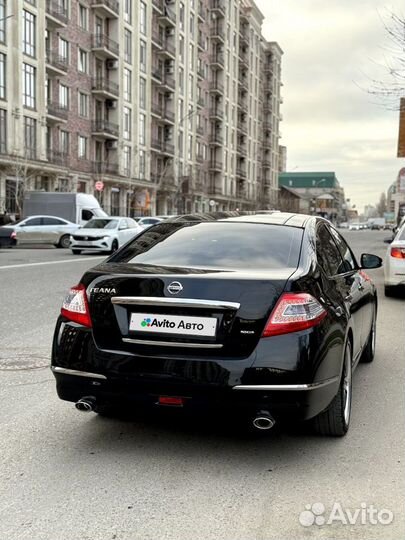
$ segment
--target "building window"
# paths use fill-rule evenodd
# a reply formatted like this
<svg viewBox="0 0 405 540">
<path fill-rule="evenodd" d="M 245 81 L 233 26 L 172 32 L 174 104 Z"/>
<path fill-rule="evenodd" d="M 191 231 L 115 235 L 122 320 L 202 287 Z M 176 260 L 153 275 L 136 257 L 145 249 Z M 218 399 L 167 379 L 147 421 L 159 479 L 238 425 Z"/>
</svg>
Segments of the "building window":
<svg viewBox="0 0 405 540">
<path fill-rule="evenodd" d="M 88 141 L 87 137 L 86 137 L 79 135 L 78 138 L 78 158 L 81 159 L 86 159 L 87 157 L 87 153 Z"/>
<path fill-rule="evenodd" d="M 0 109 L 0 154 L 4 154 L 7 153 L 7 111 L 3 109 Z"/>
<path fill-rule="evenodd" d="M 127 23 L 131 24 L 132 18 L 132 0 L 125 0 L 124 3 L 124 19 Z"/>
<path fill-rule="evenodd" d="M 131 63 L 132 59 L 132 32 L 125 28 L 124 33 L 124 60 L 129 63 Z"/>
<path fill-rule="evenodd" d="M 131 101 L 132 87 L 132 74 L 130 70 L 126 68 L 124 68 L 123 75 L 124 82 L 123 86 L 124 90 L 123 89 L 124 100 L 129 101 Z"/>
<path fill-rule="evenodd" d="M 127 107 L 123 107 L 123 138 L 127 140 L 131 140 L 131 109 Z"/>
<path fill-rule="evenodd" d="M 184 4 L 182 3 L 180 3 L 179 10 L 179 24 L 180 30 L 184 31 Z"/>
<path fill-rule="evenodd" d="M 64 61 L 68 62 L 69 58 L 69 45 L 68 41 L 62 38 L 59 38 L 59 46 L 58 44 L 59 55 Z"/>
<path fill-rule="evenodd" d="M 70 141 L 70 139 L 69 132 L 62 130 L 60 132 L 60 144 L 59 146 L 60 152 L 66 155 L 69 153 Z"/>
<path fill-rule="evenodd" d="M 26 155 L 28 159 L 36 159 L 36 148 L 37 144 L 36 133 L 36 120 L 32 118 L 28 117 L 24 117 L 24 140 Z"/>
<path fill-rule="evenodd" d="M 0 53 L 0 99 L 6 99 L 6 55 L 2 53 Z"/>
<path fill-rule="evenodd" d="M 139 175 L 140 179 L 144 179 L 146 174 L 146 155 L 144 150 L 139 150 Z"/>
<path fill-rule="evenodd" d="M 59 106 L 67 110 L 69 109 L 69 88 L 63 84 L 59 83 Z"/>
<path fill-rule="evenodd" d="M 139 96 L 139 104 L 141 108 L 146 109 L 146 80 L 141 77 L 140 79 Z"/>
<path fill-rule="evenodd" d="M 36 49 L 36 17 L 30 12 L 26 10 L 23 10 L 23 53 L 34 58 Z"/>
<path fill-rule="evenodd" d="M 191 44 L 189 46 L 189 66 L 190 70 L 194 70 L 194 46 L 195 45 Z"/>
<path fill-rule="evenodd" d="M 123 150 L 124 174 L 128 177 L 132 176 L 131 175 L 131 148 L 128 146 L 124 146 Z"/>
<path fill-rule="evenodd" d="M 88 8 L 80 4 L 79 3 L 78 19 L 79 27 L 84 30 L 88 30 Z"/>
<path fill-rule="evenodd" d="M 146 2 L 141 1 L 140 4 L 140 32 L 145 35 L 146 35 L 147 31 L 147 7 L 145 3 Z"/>
<path fill-rule="evenodd" d="M 0 0 L 0 42 L 5 43 L 6 41 L 6 26 L 7 22 L 6 15 L 6 0 Z"/>
<path fill-rule="evenodd" d="M 190 25 L 189 27 L 191 36 L 193 39 L 194 29 L 194 16 L 192 13 L 190 16 Z"/>
<path fill-rule="evenodd" d="M 78 54 L 78 71 L 82 73 L 87 73 L 88 71 L 88 54 L 85 50 L 79 49 Z"/>
<path fill-rule="evenodd" d="M 179 59 L 180 63 L 184 64 L 184 40 L 183 36 L 180 36 L 179 39 Z"/>
<path fill-rule="evenodd" d="M 146 66 L 147 60 L 146 55 L 147 57 L 146 50 L 146 44 L 145 42 L 141 40 L 140 43 L 140 70 L 145 73 L 146 73 Z"/>
<path fill-rule="evenodd" d="M 36 104 L 36 69 L 32 66 L 23 62 L 23 106 L 31 108 L 35 108 Z"/>
<path fill-rule="evenodd" d="M 146 125 L 145 127 L 146 122 L 146 119 L 145 114 L 141 113 L 140 112 L 139 119 L 139 142 L 141 145 L 145 145 L 146 139 L 145 131 Z"/>
<path fill-rule="evenodd" d="M 89 110 L 89 97 L 88 95 L 81 92 L 79 92 L 79 115 L 82 117 L 88 117 L 89 113 L 88 108 Z"/>
<path fill-rule="evenodd" d="M 191 99 L 192 100 L 194 96 L 194 79 L 193 75 L 190 74 L 189 77 L 189 99 Z"/>
</svg>

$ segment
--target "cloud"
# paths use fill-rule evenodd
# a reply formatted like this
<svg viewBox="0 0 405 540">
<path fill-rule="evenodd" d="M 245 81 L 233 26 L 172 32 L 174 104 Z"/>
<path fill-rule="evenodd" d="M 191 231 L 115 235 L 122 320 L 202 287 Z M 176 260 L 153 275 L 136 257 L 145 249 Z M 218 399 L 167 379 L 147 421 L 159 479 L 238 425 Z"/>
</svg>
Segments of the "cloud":
<svg viewBox="0 0 405 540">
<path fill-rule="evenodd" d="M 315 0 L 272 2 L 268 0 L 257 0 L 257 4 L 266 18 L 263 25 L 263 33 L 267 39 L 278 41 L 284 52 L 282 70 L 284 103 L 282 109 L 284 120 L 281 125 L 282 143 L 288 146 L 288 167 L 300 170 L 335 170 L 347 196 L 361 208 L 366 204 L 377 202 L 381 192 L 386 190 L 395 179 L 401 163 L 396 157 L 398 125 L 398 113 L 376 103 L 376 99 L 367 92 L 373 78 L 380 80 L 384 77 L 388 45 L 388 38 L 380 17 L 391 10 L 400 14 L 404 8 L 399 0 L 395 0 L 388 4 L 381 0 Z"/>
</svg>

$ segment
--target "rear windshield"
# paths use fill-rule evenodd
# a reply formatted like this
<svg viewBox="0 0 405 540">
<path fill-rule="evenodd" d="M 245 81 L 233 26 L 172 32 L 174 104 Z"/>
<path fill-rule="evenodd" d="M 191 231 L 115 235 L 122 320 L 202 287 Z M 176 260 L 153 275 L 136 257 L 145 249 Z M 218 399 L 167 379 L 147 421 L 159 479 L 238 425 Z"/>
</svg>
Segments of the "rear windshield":
<svg viewBox="0 0 405 540">
<path fill-rule="evenodd" d="M 108 261 L 112 262 L 121 262 L 165 266 L 227 269 L 245 269 L 258 270 L 274 268 L 296 268 L 298 264 L 303 231 L 298 228 L 274 225 L 226 222 L 204 223 L 161 223 L 143 233 Z"/>
</svg>

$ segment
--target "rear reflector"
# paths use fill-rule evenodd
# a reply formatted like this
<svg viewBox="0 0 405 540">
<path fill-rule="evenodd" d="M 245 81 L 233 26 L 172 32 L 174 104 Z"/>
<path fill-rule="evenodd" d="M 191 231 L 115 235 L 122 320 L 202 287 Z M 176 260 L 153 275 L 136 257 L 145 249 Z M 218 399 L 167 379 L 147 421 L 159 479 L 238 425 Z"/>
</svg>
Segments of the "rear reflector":
<svg viewBox="0 0 405 540">
<path fill-rule="evenodd" d="M 405 259 L 405 248 L 397 248 L 393 247 L 392 249 L 391 247 L 391 257 L 402 259 Z"/>
<path fill-rule="evenodd" d="M 183 406 L 184 402 L 184 399 L 180 397 L 164 396 L 159 396 L 159 397 L 158 401 L 159 405 L 174 406 Z"/>
<path fill-rule="evenodd" d="M 82 284 L 80 284 L 71 288 L 63 301 L 61 311 L 61 315 L 73 322 L 75 322 L 87 327 L 92 327 L 92 325 L 86 293 L 86 287 Z"/>
<path fill-rule="evenodd" d="M 327 314 L 327 313 L 318 301 L 308 293 L 284 293 L 277 303 L 267 323 L 263 332 L 262 337 L 267 337 L 295 332 L 316 326 Z"/>
</svg>

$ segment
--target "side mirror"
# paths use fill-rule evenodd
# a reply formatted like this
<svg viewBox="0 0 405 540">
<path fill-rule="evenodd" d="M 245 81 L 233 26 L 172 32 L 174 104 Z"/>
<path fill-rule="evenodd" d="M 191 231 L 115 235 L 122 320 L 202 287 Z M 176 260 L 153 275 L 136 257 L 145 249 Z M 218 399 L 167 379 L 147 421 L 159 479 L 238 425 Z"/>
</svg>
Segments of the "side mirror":
<svg viewBox="0 0 405 540">
<path fill-rule="evenodd" d="M 361 268 L 364 269 L 374 269 L 379 268 L 383 265 L 383 260 L 379 257 L 375 255 L 371 254 L 362 254 L 361 257 Z"/>
<path fill-rule="evenodd" d="M 384 243 L 391 244 L 394 238 L 394 236 L 390 236 L 392 237 L 385 237 L 384 239 Z"/>
</svg>

